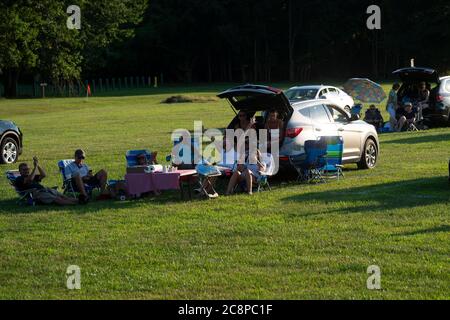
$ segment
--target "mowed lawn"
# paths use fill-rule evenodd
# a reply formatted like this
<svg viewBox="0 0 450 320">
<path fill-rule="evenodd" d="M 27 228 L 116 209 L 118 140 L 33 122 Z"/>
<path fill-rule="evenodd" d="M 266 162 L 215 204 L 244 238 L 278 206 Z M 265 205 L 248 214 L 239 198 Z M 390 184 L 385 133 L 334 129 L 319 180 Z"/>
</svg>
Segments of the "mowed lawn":
<svg viewBox="0 0 450 320">
<path fill-rule="evenodd" d="M 184 203 L 176 192 L 165 192 L 162 197 L 123 202 L 112 201 L 65 208 L 55 206 L 27 207 L 15 205 L 16 196 L 2 172 L 17 166 L 1 166 L 0 191 L 0 299 L 357 299 L 450 299 L 450 188 L 447 181 L 447 168 L 450 155 L 450 128 L 381 135 L 381 155 L 377 168 L 371 171 L 357 171 L 355 165 L 346 166 L 345 179 L 318 185 L 275 182 L 272 191 L 249 196 L 240 195 L 209 201 L 198 199 Z M 80 146 L 86 150 L 88 163 L 95 169 L 105 168 L 113 179 L 122 178 L 125 172 L 125 153 L 128 149 L 143 148 L 159 151 L 161 161 L 171 148 L 170 133 L 177 128 L 193 129 L 193 120 L 203 120 L 205 127 L 224 128 L 233 114 L 225 101 L 168 105 L 159 103 L 173 92 L 213 97 L 220 87 L 191 89 L 175 88 L 131 96 L 55 99 L 17 100 L 0 100 L 0 119 L 12 119 L 23 129 L 25 150 L 21 160 L 31 163 L 34 154 L 39 157 L 49 176 L 45 183 L 49 186 L 62 185 L 56 164 L 58 160 L 72 157 L 73 151 Z M 70 291 L 66 287 L 66 269 L 70 264 L 81 267 L 81 290 Z M 366 289 L 367 269 L 371 264 L 381 267 L 381 290 L 373 291 Z"/>
</svg>

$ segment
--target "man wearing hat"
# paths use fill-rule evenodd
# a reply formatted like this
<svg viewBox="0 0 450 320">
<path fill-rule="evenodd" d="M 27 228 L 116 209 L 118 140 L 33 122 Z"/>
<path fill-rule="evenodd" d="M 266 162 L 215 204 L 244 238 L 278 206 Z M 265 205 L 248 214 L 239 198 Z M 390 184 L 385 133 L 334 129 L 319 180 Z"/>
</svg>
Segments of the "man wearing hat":
<svg viewBox="0 0 450 320">
<path fill-rule="evenodd" d="M 110 198 L 109 193 L 107 189 L 107 173 L 105 170 L 101 170 L 94 175 L 92 174 L 92 170 L 84 162 L 86 155 L 84 151 L 80 149 L 75 151 L 74 161 L 66 167 L 65 173 L 67 177 L 70 177 L 74 186 L 80 194 L 80 201 L 84 202 L 88 202 L 88 195 L 86 191 L 85 185 L 92 187 L 100 187 L 101 193 L 100 197 L 97 198 L 97 200 L 104 200 Z"/>
<path fill-rule="evenodd" d="M 412 124 L 416 121 L 416 114 L 414 109 L 412 103 L 408 102 L 406 103 L 405 103 L 403 108 L 402 110 L 398 110 L 398 121 L 396 129 L 396 131 L 402 131 L 405 126 L 405 124 L 409 125 Z"/>
</svg>

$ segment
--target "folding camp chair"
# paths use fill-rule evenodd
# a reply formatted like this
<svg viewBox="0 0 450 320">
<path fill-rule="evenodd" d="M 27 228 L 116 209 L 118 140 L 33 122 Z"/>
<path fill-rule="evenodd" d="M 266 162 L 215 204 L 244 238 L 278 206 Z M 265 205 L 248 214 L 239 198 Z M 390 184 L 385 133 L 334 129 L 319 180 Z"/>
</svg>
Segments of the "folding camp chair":
<svg viewBox="0 0 450 320">
<path fill-rule="evenodd" d="M 146 159 L 148 163 L 152 163 L 154 160 L 152 154 L 149 150 L 128 150 L 126 154 L 127 167 L 133 167 L 138 165 L 138 156 L 141 155 L 145 155 Z"/>
<path fill-rule="evenodd" d="M 63 194 L 65 195 L 69 194 L 73 197 L 76 198 L 78 192 L 77 189 L 72 180 L 72 177 L 66 174 L 66 170 L 67 166 L 71 164 L 74 160 L 62 160 L 58 162 L 58 167 L 61 174 L 63 183 L 62 184 Z M 92 191 L 98 187 L 93 187 L 86 184 L 84 185 L 85 189 L 89 196 L 93 195 L 92 194 Z"/>
<path fill-rule="evenodd" d="M 305 142 L 305 154 L 290 156 L 290 161 L 299 174 L 298 180 L 306 183 L 321 182 L 325 182 L 322 174 L 326 165 L 326 161 L 327 145 L 325 141 L 315 140 L 309 140 Z"/>
<path fill-rule="evenodd" d="M 217 193 L 210 179 L 215 178 L 222 176 L 222 172 L 220 171 L 218 167 L 210 165 L 204 164 L 200 164 L 196 166 L 196 170 L 198 175 L 199 188 L 195 190 L 201 193 L 200 194 L 207 196 L 210 198 L 217 198 Z M 211 193 L 207 190 L 209 187 L 212 191 Z"/>
<path fill-rule="evenodd" d="M 16 180 L 20 175 L 20 174 L 18 170 L 12 170 L 6 172 L 6 177 L 8 180 L 10 184 L 14 189 L 19 197 L 18 204 L 24 204 L 34 206 L 38 203 L 36 201 L 33 197 L 33 194 L 32 194 L 35 189 L 25 190 L 19 190 L 16 186 Z"/>
<path fill-rule="evenodd" d="M 265 163 L 265 170 L 261 172 L 260 171 L 260 175 L 257 180 L 257 192 L 260 192 L 266 190 L 272 191 L 268 180 L 274 173 L 275 171 L 275 162 L 273 156 L 270 154 L 261 154 L 261 160 L 264 165 Z"/>
<path fill-rule="evenodd" d="M 318 141 L 323 141 L 327 144 L 326 163 L 324 170 L 324 174 L 328 177 L 336 177 L 339 181 L 340 177 L 345 177 L 342 170 L 343 166 L 342 164 L 343 148 L 344 144 L 343 137 L 337 136 L 328 136 L 324 137 L 320 137 Z"/>
</svg>

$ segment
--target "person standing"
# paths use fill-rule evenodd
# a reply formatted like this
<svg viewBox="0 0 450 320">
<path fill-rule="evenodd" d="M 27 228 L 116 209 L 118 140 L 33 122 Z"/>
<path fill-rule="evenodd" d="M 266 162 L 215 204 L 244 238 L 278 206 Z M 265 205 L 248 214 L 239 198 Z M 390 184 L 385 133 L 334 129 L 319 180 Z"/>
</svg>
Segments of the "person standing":
<svg viewBox="0 0 450 320">
<path fill-rule="evenodd" d="M 395 83 L 392 88 L 389 94 L 386 109 L 388 111 L 390 118 L 389 123 L 390 121 L 390 125 L 391 131 L 395 131 L 395 129 L 397 125 L 396 114 L 398 106 L 398 97 L 397 93 L 401 86 L 397 83 Z"/>
</svg>

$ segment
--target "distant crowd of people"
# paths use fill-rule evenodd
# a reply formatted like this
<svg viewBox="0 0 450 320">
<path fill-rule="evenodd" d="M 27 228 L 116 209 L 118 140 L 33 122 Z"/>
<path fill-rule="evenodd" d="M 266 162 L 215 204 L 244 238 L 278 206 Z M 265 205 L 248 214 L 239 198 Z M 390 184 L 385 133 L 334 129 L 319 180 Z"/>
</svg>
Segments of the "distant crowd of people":
<svg viewBox="0 0 450 320">
<path fill-rule="evenodd" d="M 398 94 L 400 87 L 399 83 L 394 84 L 389 94 L 386 109 L 389 115 L 389 124 L 390 130 L 398 132 L 406 129 L 410 126 L 423 119 L 423 110 L 429 107 L 430 92 L 429 87 L 426 82 L 422 82 L 418 85 L 407 85 L 402 89 L 401 100 Z M 377 130 L 380 130 L 384 125 L 384 120 L 379 109 L 375 105 L 371 105 L 365 113 L 364 121 L 374 125 Z"/>
<path fill-rule="evenodd" d="M 19 168 L 20 175 L 15 181 L 15 187 L 20 191 L 33 190 L 33 198 L 40 203 L 47 204 L 53 203 L 63 205 L 85 204 L 90 201 L 90 194 L 87 188 L 99 188 L 100 194 L 96 200 L 107 200 L 112 198 L 117 191 L 108 187 L 108 173 L 103 168 L 95 174 L 85 162 L 86 154 L 83 150 L 79 149 L 74 152 L 74 160 L 65 167 L 64 171 L 65 179 L 70 180 L 73 191 L 78 194 L 78 199 L 59 192 L 54 188 L 45 187 L 41 182 L 46 178 L 46 174 L 37 157 L 33 157 L 33 165 L 31 169 L 27 163 L 20 163 Z M 261 159 L 261 153 L 258 149 L 253 156 L 250 151 L 250 144 L 248 136 L 245 141 L 245 151 L 242 155 L 238 152 L 237 141 L 225 137 L 221 153 L 221 165 L 234 168 L 226 191 L 227 195 L 232 194 L 238 184 L 245 183 L 247 192 L 252 195 L 252 189 L 265 165 Z M 276 110 L 270 110 L 266 115 L 266 119 L 263 127 L 268 130 L 270 141 L 270 133 L 274 130 L 284 131 L 284 124 Z M 238 115 L 234 130 L 241 129 L 245 131 L 252 129 L 257 129 L 257 124 L 254 118 L 242 110 Z M 138 165 L 149 165 L 145 155 L 138 155 L 137 160 Z M 205 191 L 214 190 L 214 179 L 210 179 L 209 186 L 205 187 Z M 153 153 L 151 164 L 156 164 L 156 157 L 157 153 Z M 232 159 L 230 163 L 226 163 L 225 159 Z M 189 148 L 195 147 L 189 141 Z M 243 163 L 236 166 L 236 162 Z"/>
</svg>

